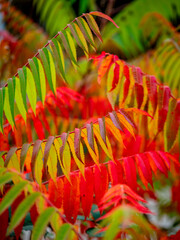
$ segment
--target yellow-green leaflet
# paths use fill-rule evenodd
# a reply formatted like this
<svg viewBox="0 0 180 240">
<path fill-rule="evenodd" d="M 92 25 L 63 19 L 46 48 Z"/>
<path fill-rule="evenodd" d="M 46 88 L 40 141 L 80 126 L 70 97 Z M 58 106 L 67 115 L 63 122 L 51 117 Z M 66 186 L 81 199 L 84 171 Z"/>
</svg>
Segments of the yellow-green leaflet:
<svg viewBox="0 0 180 240">
<path fill-rule="evenodd" d="M 25 71 L 26 71 L 27 81 L 27 95 L 31 106 L 34 113 L 35 115 L 36 113 L 36 105 L 37 97 L 36 88 L 33 76 L 31 72 L 27 66 L 25 69 L 26 70 L 22 69 Z"/>
<path fill-rule="evenodd" d="M 16 83 L 15 94 L 15 99 L 18 109 L 24 120 L 26 123 L 26 110 L 24 105 L 22 96 L 21 91 L 20 83 L 20 79 L 16 77 L 15 79 Z"/>
<path fill-rule="evenodd" d="M 8 87 L 5 88 L 5 93 L 4 106 L 4 110 L 6 117 L 8 121 L 13 128 L 14 124 L 14 123 L 12 115 L 10 108 L 9 97 Z"/>
</svg>

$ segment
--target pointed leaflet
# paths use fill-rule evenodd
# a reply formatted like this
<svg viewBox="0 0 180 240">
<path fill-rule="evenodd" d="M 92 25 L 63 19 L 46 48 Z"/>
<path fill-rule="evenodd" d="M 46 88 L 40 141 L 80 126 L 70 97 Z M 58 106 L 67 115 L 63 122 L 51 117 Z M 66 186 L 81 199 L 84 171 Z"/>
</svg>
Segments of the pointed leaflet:
<svg viewBox="0 0 180 240">
<path fill-rule="evenodd" d="M 101 81 L 102 79 L 109 69 L 111 64 L 112 64 L 113 59 L 113 55 L 108 55 L 103 61 L 100 65 L 98 69 L 98 78 L 97 80 L 98 84 L 101 84 Z"/>
<path fill-rule="evenodd" d="M 64 194 L 63 201 L 64 213 L 66 216 L 67 220 L 71 223 L 75 223 L 77 216 L 79 208 L 80 200 L 80 185 L 79 187 L 80 181 L 80 177 L 79 173 L 72 173 L 70 176 L 71 184 L 65 177 L 64 182 Z"/>
<path fill-rule="evenodd" d="M 81 174 L 80 183 L 80 191 L 81 203 L 85 218 L 89 216 L 91 209 L 93 201 L 94 187 L 94 175 L 91 169 L 91 168 L 87 167 L 89 168 L 85 168 L 85 179 Z"/>
<path fill-rule="evenodd" d="M 17 147 L 12 147 L 7 154 L 6 157 L 4 165 L 5 167 L 12 168 L 16 169 L 19 173 L 20 171 L 20 164 L 17 157 L 16 153 Z"/>
<path fill-rule="evenodd" d="M 155 77 L 153 76 L 147 75 L 146 78 L 146 82 L 149 98 L 153 108 L 154 114 L 157 106 L 157 82 Z"/>
<path fill-rule="evenodd" d="M 87 23 L 82 17 L 78 17 L 77 19 L 76 17 L 76 20 L 83 34 L 86 39 L 95 50 L 96 48 L 93 37 L 92 33 Z"/>
<path fill-rule="evenodd" d="M 144 97 L 144 92 L 142 76 L 142 72 L 140 68 L 138 67 L 134 67 L 133 65 L 132 69 L 133 75 L 135 82 L 135 88 L 136 96 L 138 107 L 139 108 L 141 107 Z"/>
<path fill-rule="evenodd" d="M 25 107 L 22 94 L 21 93 L 20 79 L 16 77 L 15 79 L 16 83 L 15 94 L 15 99 L 18 109 L 24 120 L 26 123 L 26 115 L 27 109 L 26 111 Z M 25 89 L 24 91 L 26 92 Z"/>
<path fill-rule="evenodd" d="M 123 69 L 123 73 L 125 77 L 124 87 L 123 96 L 123 101 L 121 102 L 125 102 L 126 99 L 128 95 L 129 91 L 130 82 L 130 78 L 129 67 L 125 64 L 124 63 Z"/>
<path fill-rule="evenodd" d="M 159 132 L 162 131 L 165 123 L 168 111 L 169 101 L 171 92 L 169 87 L 167 86 L 165 86 L 161 85 L 163 86 L 159 86 L 158 99 L 158 130 Z"/>
<path fill-rule="evenodd" d="M 108 164 L 108 171 L 110 179 L 112 185 L 115 185 L 119 183 L 124 183 L 123 177 L 124 173 L 123 169 L 120 162 L 118 162 L 118 161 L 114 163 L 115 162 L 109 161 Z"/>
<path fill-rule="evenodd" d="M 22 96 L 23 102 L 26 112 L 27 112 L 27 106 L 26 97 L 27 81 L 27 77 L 25 77 L 24 71 L 21 67 L 19 70 L 18 68 L 18 74 L 20 81 L 20 91 Z"/>
<path fill-rule="evenodd" d="M 77 24 L 72 22 L 71 24 L 68 24 L 68 26 L 70 29 L 72 34 L 76 40 L 79 46 L 84 50 L 85 54 L 89 54 L 89 52 L 88 48 L 87 43 L 84 36 L 81 31 L 78 25 Z"/>
<path fill-rule="evenodd" d="M 168 176 L 167 168 L 164 162 L 164 158 L 163 160 L 160 155 L 158 153 L 151 151 L 152 152 L 148 152 L 148 154 L 149 158 L 152 162 L 153 160 L 159 170 L 167 176 Z"/>
<path fill-rule="evenodd" d="M 84 177 L 84 170 L 85 166 L 84 159 L 82 159 L 82 160 L 78 158 L 75 152 L 74 143 L 74 133 L 70 134 L 72 135 L 69 135 L 68 139 L 68 143 L 71 150 L 72 155 L 76 164 L 80 170 L 80 171 Z"/>
<path fill-rule="evenodd" d="M 105 118 L 104 117 L 102 118 L 98 118 L 98 122 L 100 131 L 100 134 L 105 144 L 106 144 L 106 129 L 105 122 Z"/>
<path fill-rule="evenodd" d="M 89 14 L 83 14 L 83 17 L 84 15 L 91 29 L 94 33 L 99 39 L 102 43 L 103 42 L 99 28 L 96 22 L 93 17 L 94 16 L 92 16 Z"/>
<path fill-rule="evenodd" d="M 75 128 L 74 143 L 75 154 L 76 154 L 78 159 L 82 162 L 84 162 L 84 159 L 81 158 L 85 155 L 83 154 L 81 154 L 81 129 Z M 83 152 L 83 149 L 82 150 Z"/>
<path fill-rule="evenodd" d="M 57 208 L 61 208 L 62 206 L 63 196 L 64 184 L 62 179 L 61 178 L 57 178 L 57 180 L 55 182 L 51 179 L 50 179 L 48 187 L 48 191 L 49 199 Z"/>
<path fill-rule="evenodd" d="M 13 117 L 12 115 L 10 105 L 9 98 L 9 94 L 8 87 L 3 87 L 3 92 L 5 93 L 4 102 L 4 109 L 5 115 L 7 119 L 11 126 L 12 128 L 14 125 Z"/>
<path fill-rule="evenodd" d="M 112 18 L 111 18 L 107 15 L 103 13 L 96 11 L 92 11 L 94 12 L 90 12 L 89 14 L 101 17 L 107 19 L 107 20 L 112 22 L 118 29 L 120 27 L 114 22 Z"/>
<path fill-rule="evenodd" d="M 39 93 L 39 96 L 42 102 L 43 103 L 44 103 L 46 92 L 46 84 L 44 71 L 40 60 L 38 58 L 34 57 L 33 58 L 28 60 L 29 64 L 30 64 L 31 70 L 33 74 L 33 78 L 34 78 L 38 93 Z"/>
<path fill-rule="evenodd" d="M 54 62 L 50 51 L 46 48 L 45 47 L 41 49 L 40 48 L 39 53 L 41 58 L 44 66 L 44 68 L 46 75 L 48 81 L 51 89 L 54 94 L 55 94 L 56 88 L 56 74 Z"/>
<path fill-rule="evenodd" d="M 65 74 L 65 69 L 64 58 L 62 49 L 60 43 L 59 45 L 59 41 L 55 38 L 53 38 L 50 42 L 50 43 L 52 47 L 55 58 L 60 72 L 64 80 L 67 82 Z"/>
<path fill-rule="evenodd" d="M 113 71 L 113 79 L 111 83 L 112 85 L 111 89 L 108 91 L 110 92 L 114 90 L 118 84 L 119 80 L 120 66 L 116 61 L 113 65 L 114 66 Z"/>
<path fill-rule="evenodd" d="M 32 156 L 31 162 L 32 176 L 34 180 L 38 180 L 37 181 L 40 186 L 42 182 L 42 174 L 43 164 L 41 148 L 41 142 L 43 141 L 39 140 L 36 140 L 34 144 Z"/>
<path fill-rule="evenodd" d="M 49 207 L 45 209 L 37 219 L 37 220 L 33 228 L 31 239 L 33 240 L 37 240 L 41 239 L 41 238 L 44 234 L 46 228 L 48 224 L 49 223 L 51 218 L 55 211 L 55 208 L 51 207 Z"/>
<path fill-rule="evenodd" d="M 14 107 L 15 91 L 15 78 L 11 79 L 9 79 L 8 82 L 8 87 L 9 101 L 11 114 L 13 122 L 15 125 L 14 118 Z"/>
<path fill-rule="evenodd" d="M 83 139 L 85 143 L 89 153 L 95 163 L 95 164 L 99 165 L 99 155 L 97 147 L 97 145 L 94 138 L 93 137 L 94 148 L 94 152 L 89 143 L 91 136 L 90 137 L 91 132 L 89 130 L 89 142 L 87 136 L 85 129 L 82 129 L 81 133 L 82 139 Z"/>
<path fill-rule="evenodd" d="M 30 146 L 32 145 L 28 143 L 24 143 L 26 144 L 23 144 L 21 151 L 20 158 L 20 169 L 22 173 L 24 170 L 24 165 L 27 154 L 28 151 Z"/>
<path fill-rule="evenodd" d="M 9 182 L 10 182 L 12 178 L 12 174 L 8 172 L 4 174 L 5 175 L 0 176 L 0 188 L 3 184 L 4 185 Z"/>
<path fill-rule="evenodd" d="M 93 168 L 94 176 L 94 188 L 95 198 L 96 204 L 100 204 L 99 203 L 101 199 L 104 195 L 108 188 L 108 173 L 106 168 L 105 165 L 101 164 L 98 169 L 98 166 L 96 166 Z"/>
<path fill-rule="evenodd" d="M 74 238 L 74 231 L 73 233 L 72 228 L 70 224 L 66 223 L 62 225 L 59 229 L 56 234 L 56 236 L 55 240 L 60 240 L 60 239 L 64 240 L 68 239 L 66 240 L 73 240 Z"/>
<path fill-rule="evenodd" d="M 50 150 L 55 138 L 54 136 L 49 136 L 46 143 L 44 153 L 43 160 L 44 158 L 44 168 L 47 176 L 47 164 L 50 152 Z"/>
<path fill-rule="evenodd" d="M 0 88 L 0 132 L 3 132 L 3 112 L 4 104 L 5 92 L 5 88 Z"/>
<path fill-rule="evenodd" d="M 78 66 L 77 62 L 77 58 L 75 45 L 73 39 L 71 35 L 68 31 L 64 31 L 64 29 L 62 32 L 58 32 L 59 35 L 63 43 L 63 47 L 64 46 L 66 51 L 70 58 L 72 62 L 73 63 Z"/>
<path fill-rule="evenodd" d="M 134 190 L 136 191 L 137 189 L 137 184 L 136 169 L 135 163 L 133 158 L 129 157 L 124 157 L 126 158 L 123 158 L 124 169 L 126 181 L 128 186 L 129 186 Z"/>
<path fill-rule="evenodd" d="M 177 135 L 180 124 L 180 100 L 178 100 L 172 99 L 169 106 L 168 114 L 166 123 L 165 128 L 165 146 L 168 151 L 172 148 L 173 145 Z"/>
<path fill-rule="evenodd" d="M 112 121 L 116 128 L 117 128 L 122 131 L 123 131 L 122 126 L 121 128 L 121 124 L 118 117 L 116 112 L 114 111 L 112 112 L 110 112 L 109 115 Z"/>
<path fill-rule="evenodd" d="M 119 109 L 120 115 L 118 112 L 116 113 L 121 124 L 125 126 L 124 127 L 131 133 L 131 135 L 135 138 L 133 126 L 131 122 L 129 121 L 128 121 L 127 117 L 123 116 L 125 115 L 123 114 L 122 113 Z"/>
<path fill-rule="evenodd" d="M 102 148 L 106 154 L 110 159 L 113 159 L 113 157 L 109 151 L 106 144 L 105 145 L 104 141 L 101 136 L 100 131 L 97 124 L 94 124 L 93 127 L 94 135 L 95 135 L 97 140 Z M 105 137 L 106 139 L 106 136 Z"/>
<path fill-rule="evenodd" d="M 11 206 L 11 205 L 15 199 L 19 196 L 24 189 L 25 187 L 28 183 L 29 182 L 23 181 L 20 182 L 12 187 L 6 194 L 0 204 L 0 214 L 10 206 Z"/>
</svg>

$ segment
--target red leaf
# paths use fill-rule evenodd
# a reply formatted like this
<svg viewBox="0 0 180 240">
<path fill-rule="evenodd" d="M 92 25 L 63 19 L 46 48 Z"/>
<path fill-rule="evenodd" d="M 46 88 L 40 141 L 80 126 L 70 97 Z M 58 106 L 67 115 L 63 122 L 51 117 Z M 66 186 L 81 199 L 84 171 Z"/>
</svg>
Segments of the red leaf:
<svg viewBox="0 0 180 240">
<path fill-rule="evenodd" d="M 52 179 L 50 179 L 48 187 L 49 200 L 58 208 L 61 208 L 63 199 L 63 186 L 64 188 L 63 180 L 61 178 L 57 178 L 56 185 Z"/>
<path fill-rule="evenodd" d="M 107 20 L 112 22 L 118 29 L 119 27 L 114 21 L 114 20 L 107 15 L 103 13 L 96 11 L 92 12 L 91 12 L 88 14 L 94 15 L 107 19 Z"/>
<path fill-rule="evenodd" d="M 124 95 L 123 99 L 123 103 L 125 101 L 129 91 L 130 82 L 129 67 L 125 64 L 123 68 L 123 72 L 126 79 L 125 78 L 124 87 L 124 91 L 123 95 Z"/>
<path fill-rule="evenodd" d="M 112 87 L 110 91 L 111 92 L 114 88 L 115 90 L 115 88 L 118 83 L 119 79 L 119 75 L 120 67 L 118 63 L 116 61 L 115 63 L 114 70 L 114 74 L 112 83 Z"/>
<path fill-rule="evenodd" d="M 108 55 L 104 60 L 100 66 L 98 70 L 98 80 L 97 80 L 100 85 L 101 83 L 101 81 L 104 76 L 109 69 L 112 63 L 113 55 Z"/>
<path fill-rule="evenodd" d="M 135 81 L 135 87 L 136 97 L 138 105 L 138 108 L 140 108 L 142 104 L 144 96 L 144 91 L 142 77 L 142 72 L 140 68 L 138 67 L 133 67 L 132 70 L 133 70 L 133 74 Z"/>
<path fill-rule="evenodd" d="M 100 201 L 103 196 L 107 190 L 108 188 L 108 173 L 106 168 L 102 163 L 99 167 L 100 167 L 100 171 L 98 167 L 98 166 L 95 166 L 93 170 L 94 170 L 94 184 L 95 200 L 98 205 Z"/>
<path fill-rule="evenodd" d="M 89 216 L 91 209 L 93 201 L 94 187 L 94 176 L 92 171 L 91 168 L 85 168 L 85 180 L 81 174 L 80 185 L 80 192 L 82 208 L 84 213 L 85 218 Z"/>
<path fill-rule="evenodd" d="M 119 183 L 123 183 L 124 182 L 123 177 L 123 169 L 120 163 L 121 162 L 117 162 L 115 163 L 111 161 L 109 161 L 108 164 L 108 170 L 110 178 L 111 183 L 113 186 Z"/>
<path fill-rule="evenodd" d="M 137 190 L 137 184 L 136 169 L 135 163 L 133 158 L 129 157 L 125 157 L 127 158 L 123 158 L 124 166 L 125 173 L 127 185 L 131 187 L 133 190 Z"/>
<path fill-rule="evenodd" d="M 33 113 L 33 119 L 34 127 L 38 136 L 39 139 L 42 140 L 46 137 L 45 136 L 43 125 L 39 118 L 38 117 L 38 116 L 35 117 Z"/>
<path fill-rule="evenodd" d="M 170 95 L 170 88 L 167 86 L 163 86 L 163 85 L 159 87 L 158 102 L 158 130 L 159 132 L 162 131 L 167 117 L 169 103 Z"/>
<path fill-rule="evenodd" d="M 157 82 L 155 77 L 153 76 L 147 75 L 146 78 L 146 83 L 148 91 L 149 97 L 150 100 L 154 111 L 154 114 L 157 106 Z"/>
<path fill-rule="evenodd" d="M 74 224 L 76 220 L 79 208 L 80 200 L 80 185 L 79 187 L 80 182 L 80 178 L 79 174 L 73 173 L 70 176 L 71 183 L 66 179 L 68 178 L 64 178 L 64 193 L 63 200 L 64 214 L 65 214 L 67 219 L 70 223 Z"/>
<path fill-rule="evenodd" d="M 158 154 L 159 153 L 153 152 L 149 152 L 148 154 L 154 162 L 159 170 L 167 176 L 168 176 L 167 169 L 165 164 L 163 160 Z"/>
<path fill-rule="evenodd" d="M 15 200 L 12 204 L 11 209 L 12 215 L 13 215 L 16 209 L 20 203 L 25 197 L 25 195 L 23 191 Z M 16 238 L 18 240 L 20 236 L 24 223 L 25 219 L 24 218 L 14 230 Z"/>
</svg>

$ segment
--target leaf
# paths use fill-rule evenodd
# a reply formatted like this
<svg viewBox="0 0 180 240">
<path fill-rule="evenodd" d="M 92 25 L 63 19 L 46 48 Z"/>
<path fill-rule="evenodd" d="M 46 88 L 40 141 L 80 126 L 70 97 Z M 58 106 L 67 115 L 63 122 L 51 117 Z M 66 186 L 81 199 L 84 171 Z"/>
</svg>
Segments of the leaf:
<svg viewBox="0 0 180 240">
<path fill-rule="evenodd" d="M 124 183 L 123 177 L 124 173 L 123 169 L 120 162 L 115 162 L 109 161 L 108 164 L 108 171 L 111 183 L 113 186 L 119 183 L 122 183 L 120 184 Z"/>
<path fill-rule="evenodd" d="M 6 156 L 6 157 L 5 161 L 4 166 L 7 167 L 10 161 L 12 156 L 16 153 L 17 147 L 12 147 L 8 152 Z"/>
<path fill-rule="evenodd" d="M 108 55 L 100 65 L 98 69 L 98 77 L 97 81 L 100 85 L 101 83 L 101 81 L 104 76 L 108 71 L 112 63 L 113 59 L 113 55 Z"/>
<path fill-rule="evenodd" d="M 24 69 L 25 67 L 18 69 L 18 74 L 20 81 L 20 91 L 22 96 L 23 102 L 25 109 L 26 113 L 27 112 L 27 108 L 26 95 L 26 91 L 24 90 L 27 90 L 27 76 L 25 76 Z"/>
<path fill-rule="evenodd" d="M 0 188 L 3 184 L 4 185 L 10 181 L 11 181 L 12 177 L 12 174 L 8 172 L 4 174 L 5 175 L 0 176 Z"/>
<path fill-rule="evenodd" d="M 37 181 L 40 186 L 42 182 L 42 174 L 43 164 L 42 157 L 42 153 L 40 147 L 41 149 L 41 142 L 43 141 L 39 140 L 36 140 L 34 144 L 34 146 L 32 156 L 31 163 L 32 175 L 34 180 L 38 180 Z"/>
<path fill-rule="evenodd" d="M 25 78 L 27 83 L 27 87 L 26 89 L 28 98 L 31 106 L 34 113 L 35 115 L 36 113 L 36 104 L 37 98 L 36 87 L 34 79 L 32 74 L 29 68 L 27 67 L 23 67 L 23 70 Z"/>
<path fill-rule="evenodd" d="M 0 204 L 0 214 L 6 210 L 13 202 L 21 193 L 24 189 L 27 184 L 27 182 L 26 181 L 22 181 L 18 183 L 11 188 L 6 194 Z"/>
<path fill-rule="evenodd" d="M 71 239 L 72 230 L 71 225 L 67 223 L 66 223 L 62 225 L 57 232 L 55 240 L 59 240 L 61 239 L 66 240 L 66 239 L 70 240 L 74 238 L 72 237 Z"/>
<path fill-rule="evenodd" d="M 120 66 L 117 62 L 115 62 L 113 72 L 114 70 L 113 74 L 112 87 L 109 91 L 109 92 L 113 91 L 116 87 L 119 81 Z"/>
<path fill-rule="evenodd" d="M 100 31 L 99 32 L 99 28 L 96 22 L 93 17 L 89 14 L 83 14 L 83 17 L 84 15 L 90 27 L 94 33 L 99 39 L 102 43 L 103 42 Z"/>
<path fill-rule="evenodd" d="M 123 131 L 122 126 L 121 128 L 121 124 L 118 117 L 116 112 L 114 111 L 112 112 L 110 112 L 109 115 L 112 121 L 116 128 L 117 128 L 122 131 Z"/>
<path fill-rule="evenodd" d="M 3 90 L 4 88 L 3 92 L 5 92 L 4 105 L 4 109 L 5 115 L 8 121 L 12 127 L 14 126 L 14 122 L 10 107 L 9 96 L 9 94 L 8 87 L 5 88 L 4 86 Z"/>
<path fill-rule="evenodd" d="M 107 15 L 97 11 L 92 11 L 94 12 L 90 12 L 89 14 L 101 17 L 107 19 L 107 20 L 112 22 L 118 29 L 120 27 L 114 22 L 112 18 L 111 18 Z"/>
<path fill-rule="evenodd" d="M 34 57 L 33 58 L 28 60 L 29 64 L 31 68 L 31 70 L 33 74 L 33 78 L 34 78 L 38 93 L 39 93 L 40 98 L 42 102 L 43 103 L 44 103 L 46 92 L 46 85 L 45 76 L 44 72 L 43 67 L 40 60 L 38 58 Z"/>
<path fill-rule="evenodd" d="M 169 102 L 170 96 L 170 90 L 168 86 L 159 86 L 158 101 L 158 128 L 159 132 L 162 131 L 165 123 L 168 111 Z"/>
<path fill-rule="evenodd" d="M 127 184 L 129 187 L 135 191 L 137 191 L 137 180 L 136 173 L 135 169 L 136 169 L 135 163 L 133 158 L 129 157 L 125 157 L 124 159 L 123 157 L 124 169 L 125 175 Z"/>
<path fill-rule="evenodd" d="M 94 186 L 94 175 L 91 169 L 92 168 L 85 168 L 85 179 L 81 174 L 80 185 L 80 191 L 81 203 L 83 211 L 85 218 L 87 218 L 89 216 L 93 202 Z"/>
<path fill-rule="evenodd" d="M 79 46 L 84 50 L 85 54 L 89 54 L 89 52 L 88 48 L 87 43 L 84 36 L 79 27 L 77 24 L 72 22 L 71 24 L 68 24 L 68 26 L 70 29 L 72 34 L 76 40 Z"/>
<path fill-rule="evenodd" d="M 55 182 L 51 179 L 50 179 L 48 187 L 49 200 L 58 208 L 61 208 L 62 206 L 63 198 L 64 184 L 62 179 L 61 178 L 57 178 L 57 180 Z"/>
<path fill-rule="evenodd" d="M 47 48 L 43 47 L 45 48 L 40 49 L 39 52 L 41 58 L 44 66 L 44 68 L 46 75 L 48 81 L 51 89 L 54 94 L 55 94 L 56 88 L 56 75 L 54 63 L 52 56 L 50 52 Z"/>
<path fill-rule="evenodd" d="M 20 169 L 22 173 L 24 170 L 24 164 L 26 159 L 27 153 L 31 145 L 32 144 L 26 143 L 24 144 L 23 145 L 21 150 L 20 159 Z"/>
<path fill-rule="evenodd" d="M 157 82 L 155 77 L 153 76 L 147 75 L 146 78 L 146 83 L 148 91 L 149 98 L 153 108 L 154 112 L 154 114 L 157 106 Z"/>
<path fill-rule="evenodd" d="M 81 31 L 82 31 L 83 34 L 86 39 L 95 50 L 96 48 L 93 37 L 92 33 L 87 23 L 82 17 L 78 17 L 77 19 L 76 17 L 76 20 L 79 26 Z"/>
<path fill-rule="evenodd" d="M 52 207 L 49 207 L 45 209 L 37 219 L 37 220 L 34 226 L 32 233 L 31 239 L 34 240 L 38 240 L 42 238 L 40 237 L 42 237 L 44 233 L 48 223 L 49 223 L 51 218 L 55 211 L 56 210 Z"/>
<path fill-rule="evenodd" d="M 83 176 L 84 176 L 84 171 L 85 167 L 84 158 L 82 162 L 81 159 L 78 158 L 75 152 L 74 143 L 74 134 L 70 134 L 72 135 L 69 135 L 68 139 L 68 143 L 70 147 L 72 154 L 73 157 L 75 161 Z"/>
<path fill-rule="evenodd" d="M 8 234 L 20 223 L 22 219 L 24 219 L 27 214 L 29 211 L 31 207 L 32 207 L 36 200 L 40 195 L 40 193 L 38 192 L 34 192 L 36 193 L 32 193 L 28 196 L 26 196 L 26 197 L 18 206 L 15 212 L 12 217 L 10 224 L 8 228 L 7 234 Z"/>
<path fill-rule="evenodd" d="M 74 42 L 69 32 L 67 31 L 61 31 L 63 32 L 58 32 L 61 39 L 63 43 L 63 47 L 64 46 L 66 51 L 70 58 L 73 64 L 78 66 L 77 61 L 76 49 L 74 43 Z"/>
<path fill-rule="evenodd" d="M 55 38 L 53 38 L 51 42 L 50 40 L 50 43 L 53 49 L 53 52 L 55 56 L 56 61 L 58 65 L 59 70 L 64 80 L 67 82 L 65 72 L 64 58 L 62 49 L 60 43 L 59 45 L 59 41 Z"/>
<path fill-rule="evenodd" d="M 54 141 L 55 137 L 53 136 L 49 136 L 46 143 L 44 153 L 43 160 L 44 158 L 44 168 L 47 176 L 47 164 L 50 153 L 50 150 Z"/>
<path fill-rule="evenodd" d="M 15 79 L 16 83 L 15 94 L 15 99 L 18 109 L 24 120 L 26 123 L 26 112 L 27 112 L 25 108 L 24 102 L 21 90 L 21 86 L 20 79 L 16 77 Z"/>
<path fill-rule="evenodd" d="M 67 220 L 71 223 L 75 223 L 77 216 L 79 208 L 80 200 L 80 185 L 79 187 L 80 181 L 80 175 L 76 173 L 72 173 L 70 176 L 70 178 L 71 184 L 65 177 L 64 182 L 64 196 L 63 201 L 64 213 L 66 216 Z"/>
<path fill-rule="evenodd" d="M 108 173 L 106 167 L 102 164 L 100 164 L 98 169 L 98 166 L 96 166 L 93 168 L 94 176 L 94 186 L 95 200 L 96 204 L 99 204 L 100 201 L 103 196 L 107 190 L 108 188 Z"/>
<path fill-rule="evenodd" d="M 0 132 L 3 132 L 3 114 L 4 104 L 5 92 L 5 88 L 0 88 Z"/>
<path fill-rule="evenodd" d="M 8 87 L 9 101 L 11 114 L 13 123 L 15 124 L 14 115 L 14 107 L 15 91 L 15 78 L 11 79 L 9 79 L 8 82 Z"/>
</svg>

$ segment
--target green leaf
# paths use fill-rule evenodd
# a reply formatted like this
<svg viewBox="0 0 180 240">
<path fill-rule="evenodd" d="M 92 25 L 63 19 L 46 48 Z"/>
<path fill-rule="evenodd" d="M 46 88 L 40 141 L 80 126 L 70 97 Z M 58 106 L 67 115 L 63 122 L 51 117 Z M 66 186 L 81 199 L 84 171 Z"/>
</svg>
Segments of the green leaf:
<svg viewBox="0 0 180 240">
<path fill-rule="evenodd" d="M 14 114 L 14 107 L 15 91 L 15 77 L 12 78 L 14 79 L 9 79 L 8 82 L 8 87 L 9 101 L 11 114 L 13 122 L 15 125 Z"/>
<path fill-rule="evenodd" d="M 64 30 L 61 32 L 59 32 L 60 37 L 63 43 L 63 45 L 65 48 L 65 49 L 71 60 L 71 62 L 78 66 L 77 62 L 77 58 L 75 45 L 73 39 L 71 35 L 68 31 L 64 31 Z"/>
<path fill-rule="evenodd" d="M 99 39 L 101 42 L 103 41 L 101 35 L 100 30 L 99 32 L 99 28 L 96 22 L 93 17 L 93 16 L 90 15 L 90 14 L 86 14 L 84 15 L 86 19 L 89 24 L 89 25 L 94 33 Z"/>
<path fill-rule="evenodd" d="M 27 113 L 27 109 L 26 94 L 27 80 L 26 78 L 23 70 L 22 68 L 20 69 L 18 69 L 18 73 L 20 81 L 20 89 L 24 105 L 26 111 Z"/>
<path fill-rule="evenodd" d="M 8 166 L 10 161 L 12 157 L 15 153 L 17 149 L 17 147 L 12 147 L 8 152 L 6 156 L 6 157 L 4 165 L 6 168 Z"/>
<path fill-rule="evenodd" d="M 60 240 L 58 239 L 67 240 L 73 239 L 71 238 L 70 237 L 72 230 L 72 228 L 70 224 L 66 223 L 62 225 L 57 232 L 55 240 Z"/>
<path fill-rule="evenodd" d="M 0 204 L 0 214 L 6 210 L 14 201 L 21 193 L 27 184 L 29 182 L 25 181 L 22 181 L 12 187 L 6 194 L 2 200 Z"/>
<path fill-rule="evenodd" d="M 0 176 L 0 186 L 1 186 L 9 182 L 9 180 L 10 182 L 12 178 L 12 174 L 8 172 L 6 173 L 2 176 Z"/>
<path fill-rule="evenodd" d="M 96 50 L 96 48 L 93 37 L 92 33 L 87 23 L 82 17 L 78 17 L 77 19 L 76 17 L 76 20 L 84 36 L 89 43 L 93 46 L 94 50 Z"/>
<path fill-rule="evenodd" d="M 21 150 L 20 159 L 20 169 L 23 173 L 24 169 L 24 164 L 28 150 L 31 145 L 32 144 L 26 143 L 24 144 L 23 145 Z"/>
<path fill-rule="evenodd" d="M 41 143 L 42 141 L 38 139 L 39 140 L 36 140 L 34 144 L 32 156 L 31 163 L 32 175 L 34 180 L 38 180 L 37 181 L 40 186 L 42 182 L 42 174 L 43 164 L 42 157 L 42 153 L 40 147 L 41 149 Z"/>
<path fill-rule="evenodd" d="M 14 125 L 13 117 L 10 109 L 9 94 L 8 87 L 6 87 L 2 89 L 5 89 L 5 93 L 4 106 L 4 111 L 7 119 L 11 126 L 13 127 Z"/>
<path fill-rule="evenodd" d="M 55 94 L 56 88 L 56 74 L 54 62 L 52 56 L 50 52 L 47 48 L 43 47 L 45 48 L 39 50 L 39 53 L 43 63 L 45 72 L 46 74 L 47 79 L 49 83 L 50 87 L 54 94 Z"/>
<path fill-rule="evenodd" d="M 18 109 L 24 120 L 26 123 L 26 112 L 27 112 L 24 105 L 23 100 L 22 94 L 20 93 L 22 93 L 21 90 L 20 79 L 16 77 L 15 79 L 16 83 L 15 94 L 15 99 Z M 25 92 L 25 89 L 24 90 Z"/>
<path fill-rule="evenodd" d="M 34 79 L 32 74 L 29 68 L 24 66 L 23 69 L 24 75 L 27 83 L 27 87 L 26 89 L 30 104 L 34 113 L 35 115 L 36 113 L 36 106 L 37 98 L 36 87 Z"/>
<path fill-rule="evenodd" d="M 51 218 L 55 211 L 56 210 L 52 207 L 50 207 L 45 210 L 44 211 L 37 219 L 36 224 L 35 222 L 34 228 L 32 232 L 31 240 L 38 240 L 42 238 L 40 237 L 42 237 L 44 233 L 48 223 L 49 223 Z"/>
<path fill-rule="evenodd" d="M 59 45 L 59 41 L 55 38 L 53 38 L 51 42 L 50 40 L 51 47 L 52 46 L 56 61 L 58 65 L 59 70 L 64 80 L 67 82 L 65 74 L 65 69 L 64 58 L 62 49 L 60 43 Z"/>
<path fill-rule="evenodd" d="M 3 112 L 4 104 L 5 92 L 5 88 L 0 88 L 0 131 L 3 132 Z"/>
<path fill-rule="evenodd" d="M 15 228 L 17 227 L 20 222 L 24 219 L 31 208 L 35 202 L 36 200 L 40 195 L 40 193 L 39 192 L 35 192 L 28 196 L 20 203 L 19 204 L 15 212 L 12 217 L 10 224 L 7 231 L 7 235 Z"/>
<path fill-rule="evenodd" d="M 40 60 L 38 58 L 34 57 L 33 58 L 28 60 L 32 71 L 35 82 L 37 89 L 38 92 L 41 100 L 44 105 L 44 103 L 46 92 L 46 83 L 45 76 L 44 72 L 43 67 Z"/>
<path fill-rule="evenodd" d="M 77 24 L 72 22 L 71 24 L 68 24 L 68 26 L 70 29 L 72 34 L 76 40 L 79 46 L 84 50 L 85 54 L 89 54 L 87 43 L 84 36 L 81 31 L 78 25 Z"/>
</svg>

